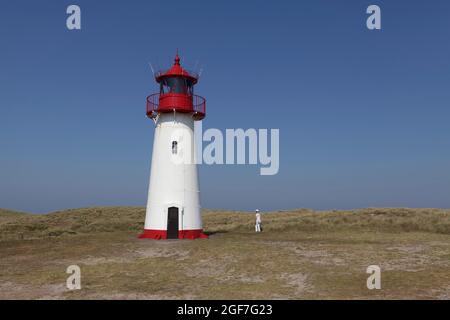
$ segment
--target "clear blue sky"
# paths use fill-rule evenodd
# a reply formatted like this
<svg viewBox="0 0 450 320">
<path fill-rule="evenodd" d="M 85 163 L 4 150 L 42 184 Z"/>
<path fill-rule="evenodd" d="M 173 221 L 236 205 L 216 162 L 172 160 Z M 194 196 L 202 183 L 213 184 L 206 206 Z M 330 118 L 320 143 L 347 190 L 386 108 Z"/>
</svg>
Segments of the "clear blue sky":
<svg viewBox="0 0 450 320">
<path fill-rule="evenodd" d="M 2 1 L 0 12 L 0 207 L 35 212 L 99 205 L 146 205 L 154 124 L 145 117 L 145 96 L 158 90 L 148 66 L 149 60 L 163 68 L 171 65 L 175 51 L 179 48 L 183 65 L 190 68 L 198 59 L 204 70 L 196 91 L 208 99 L 208 111 L 203 128 L 280 128 L 280 172 L 274 176 L 259 176 L 259 166 L 200 166 L 202 207 L 213 208 L 277 210 L 298 207 L 321 209 L 371 207 L 450 207 L 450 4 L 449 0 L 423 1 L 321 1 L 226 1 L 222 0 L 172 1 L 17 1 Z M 365 27 L 366 7 L 376 3 L 382 8 L 382 31 L 370 31 Z M 76 3 L 82 8 L 82 31 L 66 30 L 66 7 Z"/>
</svg>

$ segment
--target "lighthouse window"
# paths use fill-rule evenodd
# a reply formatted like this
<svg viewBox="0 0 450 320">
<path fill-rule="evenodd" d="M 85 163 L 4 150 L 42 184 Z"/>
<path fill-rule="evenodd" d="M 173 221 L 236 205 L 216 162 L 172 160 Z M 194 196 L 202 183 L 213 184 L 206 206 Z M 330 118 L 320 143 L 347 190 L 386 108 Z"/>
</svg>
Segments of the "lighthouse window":
<svg viewBox="0 0 450 320">
<path fill-rule="evenodd" d="M 170 93 L 186 93 L 188 85 L 186 79 L 179 77 L 169 77 L 164 80 L 164 85 L 168 87 Z"/>
<path fill-rule="evenodd" d="M 167 93 L 174 93 L 187 94 L 185 93 L 192 95 L 193 91 L 193 85 L 192 80 L 186 78 L 180 77 L 167 77 L 162 80 L 161 85 L 161 90 L 160 90 L 162 94 Z"/>
<path fill-rule="evenodd" d="M 177 154 L 177 141 L 172 141 L 172 154 Z"/>
</svg>

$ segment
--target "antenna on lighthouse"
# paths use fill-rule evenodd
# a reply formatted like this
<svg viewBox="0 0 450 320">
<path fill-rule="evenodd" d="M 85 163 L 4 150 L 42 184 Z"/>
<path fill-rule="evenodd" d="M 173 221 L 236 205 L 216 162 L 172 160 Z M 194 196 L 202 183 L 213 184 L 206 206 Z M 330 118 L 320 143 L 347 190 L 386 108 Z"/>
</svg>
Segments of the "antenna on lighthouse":
<svg viewBox="0 0 450 320">
<path fill-rule="evenodd" d="M 197 67 L 199 63 L 199 62 L 198 58 L 195 63 L 193 68 L 192 69 L 196 74 L 197 72 Z"/>
<path fill-rule="evenodd" d="M 149 65 L 152 71 L 153 76 L 155 76 L 155 71 L 153 67 L 151 62 L 148 62 Z"/>
<path fill-rule="evenodd" d="M 198 74 L 199 78 L 200 77 L 202 73 L 204 68 L 203 69 L 203 65 L 202 65 Z"/>
</svg>

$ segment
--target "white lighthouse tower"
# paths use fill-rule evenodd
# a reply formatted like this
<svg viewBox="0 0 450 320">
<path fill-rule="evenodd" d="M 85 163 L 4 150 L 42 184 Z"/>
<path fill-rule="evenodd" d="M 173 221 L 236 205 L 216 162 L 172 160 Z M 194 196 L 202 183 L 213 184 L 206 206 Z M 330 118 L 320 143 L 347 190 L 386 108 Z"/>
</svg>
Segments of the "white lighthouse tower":
<svg viewBox="0 0 450 320">
<path fill-rule="evenodd" d="M 194 94 L 194 86 L 198 80 L 197 75 L 182 68 L 178 54 L 173 65 L 169 70 L 157 73 L 154 78 L 160 86 L 160 92 L 147 97 L 147 116 L 154 120 L 156 127 L 154 137 L 151 170 L 148 199 L 144 231 L 139 237 L 155 239 L 181 239 L 208 238 L 203 232 L 202 226 L 197 167 L 194 160 L 194 121 L 201 121 L 205 116 L 205 99 Z"/>
</svg>

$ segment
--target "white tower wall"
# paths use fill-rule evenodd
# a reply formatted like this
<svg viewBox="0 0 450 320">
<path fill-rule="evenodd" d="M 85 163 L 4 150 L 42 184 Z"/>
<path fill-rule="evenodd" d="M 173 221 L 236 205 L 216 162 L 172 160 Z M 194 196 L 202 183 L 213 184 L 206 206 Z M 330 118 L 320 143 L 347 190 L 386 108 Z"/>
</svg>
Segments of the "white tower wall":
<svg viewBox="0 0 450 320">
<path fill-rule="evenodd" d="M 163 237 L 168 227 L 168 207 L 178 207 L 178 231 L 187 232 L 189 238 L 204 237 L 202 230 L 201 212 L 199 196 L 199 188 L 197 167 L 194 161 L 194 120 L 191 113 L 160 113 L 156 121 L 152 157 L 151 170 L 144 233 L 150 234 L 149 238 L 158 238 L 158 231 Z M 173 142 L 176 142 L 176 152 L 173 151 Z"/>
</svg>

